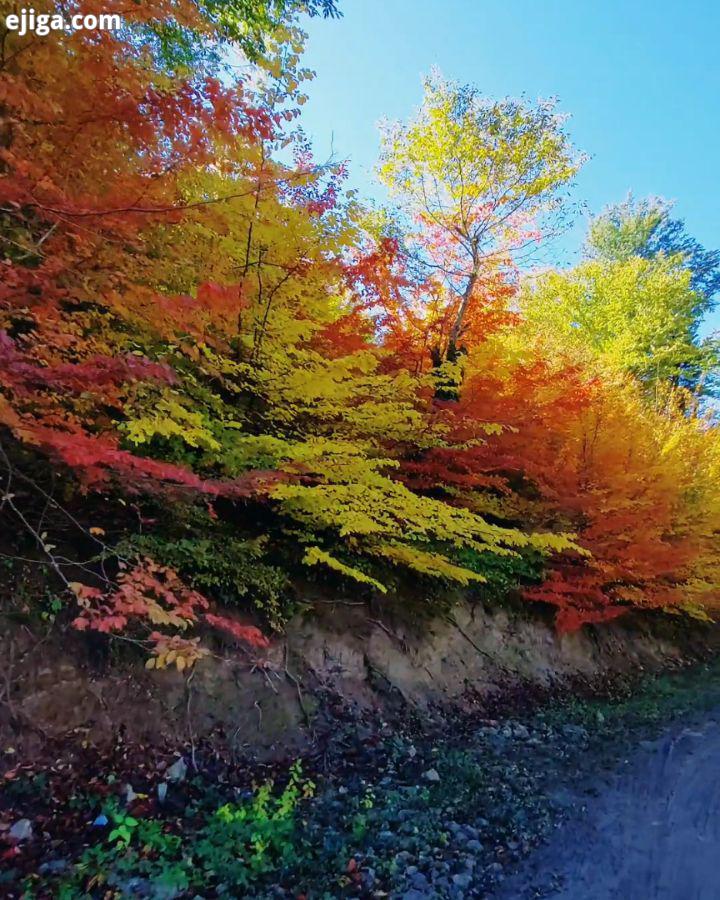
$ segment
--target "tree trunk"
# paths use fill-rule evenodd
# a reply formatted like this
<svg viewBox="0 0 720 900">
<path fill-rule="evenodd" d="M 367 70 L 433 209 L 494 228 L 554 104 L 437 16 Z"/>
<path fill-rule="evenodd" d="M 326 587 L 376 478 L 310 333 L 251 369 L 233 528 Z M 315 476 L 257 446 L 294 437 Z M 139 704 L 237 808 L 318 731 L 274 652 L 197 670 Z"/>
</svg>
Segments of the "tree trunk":
<svg viewBox="0 0 720 900">
<path fill-rule="evenodd" d="M 462 300 L 452 327 L 449 338 L 447 359 L 450 359 L 450 354 L 451 348 L 456 352 L 468 307 L 479 275 L 479 266 L 477 261 L 474 261 L 472 270 L 462 296 Z"/>
<path fill-rule="evenodd" d="M 463 352 L 463 348 L 458 345 L 462 332 L 465 318 L 472 294 L 478 279 L 479 271 L 478 261 L 474 260 L 473 267 L 462 295 L 462 300 L 448 338 L 448 344 L 444 356 L 441 347 L 432 348 L 431 353 L 432 364 L 434 369 L 439 369 L 444 362 L 455 363 Z M 448 379 L 442 379 L 438 374 L 436 381 L 435 398 L 441 400 L 455 400 L 459 399 L 460 384 Z"/>
</svg>

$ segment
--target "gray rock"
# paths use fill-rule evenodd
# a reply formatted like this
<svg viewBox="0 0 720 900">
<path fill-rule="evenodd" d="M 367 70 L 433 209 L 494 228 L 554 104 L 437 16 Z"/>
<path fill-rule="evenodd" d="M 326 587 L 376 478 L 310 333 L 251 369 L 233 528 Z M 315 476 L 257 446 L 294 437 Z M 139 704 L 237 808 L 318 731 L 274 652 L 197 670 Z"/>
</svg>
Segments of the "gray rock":
<svg viewBox="0 0 720 900">
<path fill-rule="evenodd" d="M 174 782 L 182 782 L 186 779 L 187 773 L 187 765 L 183 757 L 179 757 L 173 765 L 168 768 L 166 775 L 167 779 Z"/>
<path fill-rule="evenodd" d="M 434 783 L 440 782 L 440 777 L 436 769 L 432 768 L 423 773 L 423 778 L 427 781 Z"/>
<path fill-rule="evenodd" d="M 116 887 L 124 896 L 135 897 L 152 897 L 152 892 L 151 882 L 148 879 L 140 877 L 123 878 L 119 875 L 115 873 L 111 873 L 106 880 L 109 886 Z"/>
<path fill-rule="evenodd" d="M 428 887 L 428 881 L 426 876 L 417 869 L 408 879 L 410 884 L 414 889 L 422 891 Z"/>
<path fill-rule="evenodd" d="M 577 741 L 587 740 L 588 736 L 588 732 L 584 727 L 570 724 L 567 724 L 562 726 L 561 730 L 564 737 L 570 740 Z"/>
<path fill-rule="evenodd" d="M 45 862 L 39 866 L 38 870 L 41 875 L 56 875 L 61 874 L 67 870 L 70 864 L 68 860 L 64 859 L 58 859 Z"/>
<path fill-rule="evenodd" d="M 505 735 L 498 733 L 489 736 L 488 743 L 490 748 L 497 753 L 504 752 L 507 746 L 507 739 Z"/>
<path fill-rule="evenodd" d="M 9 833 L 10 839 L 17 843 L 32 839 L 33 835 L 33 830 L 31 821 L 25 818 L 19 820 L 10 828 Z"/>
<path fill-rule="evenodd" d="M 159 880 L 153 879 L 149 887 L 150 894 L 148 895 L 154 900 L 175 900 L 180 896 L 180 892 L 179 888 L 162 884 Z"/>
</svg>

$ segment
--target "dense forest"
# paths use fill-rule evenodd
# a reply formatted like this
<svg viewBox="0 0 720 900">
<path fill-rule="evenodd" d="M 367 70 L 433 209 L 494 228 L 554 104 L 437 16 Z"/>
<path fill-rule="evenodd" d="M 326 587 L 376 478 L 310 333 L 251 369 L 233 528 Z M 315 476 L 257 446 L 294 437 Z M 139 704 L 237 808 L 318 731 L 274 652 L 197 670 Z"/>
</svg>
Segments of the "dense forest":
<svg viewBox="0 0 720 900">
<path fill-rule="evenodd" d="M 706 619 L 717 606 L 720 450 L 714 400 L 719 350 L 714 338 L 701 338 L 701 325 L 720 288 L 720 254 L 700 247 L 662 199 L 627 199 L 592 220 L 581 260 L 571 268 L 547 267 L 553 239 L 569 222 L 573 181 L 584 162 L 554 102 L 490 98 L 431 71 L 413 115 L 383 127 L 377 173 L 391 200 L 372 204 L 349 189 L 343 160 L 317 160 L 301 125 L 312 73 L 303 68 L 302 15 L 339 17 L 335 0 L 145 0 L 82 0 L 81 10 L 122 15 L 120 31 L 56 30 L 42 37 L 2 30 L 0 49 L 0 442 L 2 550 L 5 566 L 42 565 L 50 590 L 23 614 L 52 616 L 59 626 L 135 643 L 146 653 L 148 667 L 187 669 L 204 656 L 211 631 L 262 647 L 306 601 L 304 586 L 400 604 L 412 592 L 431 615 L 461 589 L 493 602 L 511 594 L 554 609 L 561 632 L 609 620 L 636 606 Z"/>
</svg>

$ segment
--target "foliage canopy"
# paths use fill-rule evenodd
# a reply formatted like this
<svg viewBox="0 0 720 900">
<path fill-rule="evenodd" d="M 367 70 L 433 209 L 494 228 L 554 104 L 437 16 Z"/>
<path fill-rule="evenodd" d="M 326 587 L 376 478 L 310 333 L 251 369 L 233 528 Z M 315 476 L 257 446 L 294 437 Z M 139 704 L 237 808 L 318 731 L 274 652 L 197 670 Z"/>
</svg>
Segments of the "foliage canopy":
<svg viewBox="0 0 720 900">
<path fill-rule="evenodd" d="M 559 628 L 607 620 L 636 605 L 707 615 L 717 596 L 718 444 L 715 422 L 702 400 L 717 365 L 713 345 L 698 341 L 699 318 L 712 300 L 716 263 L 657 204 L 613 210 L 591 226 L 591 258 L 569 271 L 523 274 L 517 266 L 526 246 L 539 242 L 580 164 L 552 102 L 492 101 L 432 74 L 417 117 L 385 130 L 380 171 L 399 203 L 393 226 L 364 210 L 344 185 L 345 165 L 317 163 L 298 123 L 303 72 L 296 12 L 335 14 L 334 3 L 152 1 L 122 9 L 126 27 L 120 33 L 59 32 L 20 51 L 17 35 L 5 35 L 0 87 L 3 122 L 0 138 L 0 415 L 3 481 L 0 509 L 54 571 L 76 628 L 138 640 L 154 653 L 149 665 L 185 668 L 206 654 L 199 632 L 212 629 L 261 647 L 268 639 L 231 608 L 254 609 L 264 624 L 278 629 L 302 600 L 302 583 L 353 584 L 370 596 L 390 598 L 406 580 L 437 597 L 454 584 L 493 596 L 513 590 L 557 608 Z M 203 48 L 230 40 L 263 66 L 264 77 L 217 78 L 193 41 Z"/>
</svg>

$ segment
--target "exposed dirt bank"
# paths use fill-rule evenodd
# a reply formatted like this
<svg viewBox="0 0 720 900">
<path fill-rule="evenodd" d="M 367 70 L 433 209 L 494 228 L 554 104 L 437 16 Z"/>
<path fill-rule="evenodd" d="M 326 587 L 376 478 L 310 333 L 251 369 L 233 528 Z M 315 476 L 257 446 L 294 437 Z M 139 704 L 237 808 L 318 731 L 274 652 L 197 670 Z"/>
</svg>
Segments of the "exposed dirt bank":
<svg viewBox="0 0 720 900">
<path fill-rule="evenodd" d="M 79 636 L 46 634 L 3 624 L 0 645 L 0 742 L 31 753 L 47 741 L 70 733 L 92 743 L 112 742 L 119 732 L 140 743 L 177 745 L 216 735 L 237 755 L 285 756 L 304 751 L 312 744 L 319 697 L 331 695 L 362 710 L 386 713 L 401 706 L 423 710 L 475 706 L 515 683 L 545 688 L 579 680 L 591 683 L 620 675 L 662 670 L 705 655 L 720 646 L 720 629 L 634 614 L 598 628 L 588 627 L 573 635 L 557 635 L 550 620 L 525 605 L 516 609 L 492 609 L 460 602 L 449 617 L 428 621 L 401 621 L 347 600 L 320 602 L 320 612 L 297 617 L 267 651 L 252 655 L 237 647 L 220 647 L 188 676 L 173 671 L 145 672 L 141 656 L 125 650 L 121 657 L 90 653 Z"/>
</svg>

